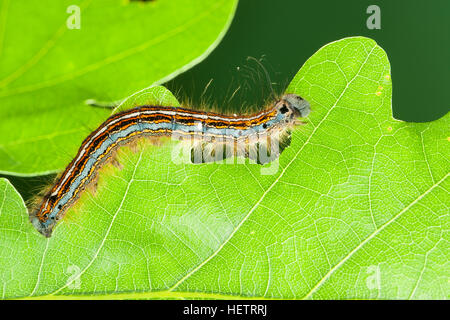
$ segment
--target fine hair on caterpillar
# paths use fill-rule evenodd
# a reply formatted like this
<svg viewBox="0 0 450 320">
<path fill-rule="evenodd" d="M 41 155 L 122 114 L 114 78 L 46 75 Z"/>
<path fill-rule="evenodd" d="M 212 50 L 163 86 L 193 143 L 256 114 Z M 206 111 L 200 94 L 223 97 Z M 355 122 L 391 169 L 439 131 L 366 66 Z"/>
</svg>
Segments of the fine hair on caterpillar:
<svg viewBox="0 0 450 320">
<path fill-rule="evenodd" d="M 205 78 L 198 79 L 195 72 L 184 73 L 176 79 L 166 84 L 168 89 L 172 92 L 179 92 L 175 95 L 181 99 L 182 105 L 195 106 L 196 110 L 200 109 L 210 111 L 211 106 L 214 111 L 220 113 L 233 112 L 239 114 L 247 114 L 260 111 L 262 106 L 268 104 L 281 98 L 288 84 L 289 79 L 285 79 L 280 80 L 281 73 L 276 71 L 275 67 L 271 65 L 269 59 L 264 55 L 259 55 L 245 57 L 237 64 L 226 70 L 228 77 L 215 77 L 215 73 L 226 71 L 215 70 Z"/>
<path fill-rule="evenodd" d="M 149 137 L 156 141 L 163 136 L 182 141 L 185 146 L 189 146 L 188 158 L 190 162 L 198 163 L 219 161 L 230 158 L 248 158 L 257 163 L 275 163 L 271 168 L 261 168 L 261 174 L 274 174 L 278 168 L 277 160 L 282 148 L 279 146 L 288 143 L 290 130 L 294 125 L 302 123 L 297 120 L 308 116 L 310 109 L 309 103 L 296 94 L 286 94 L 260 112 L 244 116 L 228 115 L 190 109 L 183 107 L 141 104 L 133 108 L 114 113 L 84 140 L 76 155 L 56 181 L 55 185 L 46 193 L 37 207 L 30 211 L 30 220 L 37 230 L 46 237 L 50 237 L 57 221 L 63 218 L 66 211 L 71 207 L 81 194 L 96 177 L 101 166 L 111 159 L 120 146 L 131 143 L 142 137 Z M 171 159 L 176 163 L 181 159 L 174 151 Z M 117 109 L 123 107 L 122 103 Z"/>
</svg>

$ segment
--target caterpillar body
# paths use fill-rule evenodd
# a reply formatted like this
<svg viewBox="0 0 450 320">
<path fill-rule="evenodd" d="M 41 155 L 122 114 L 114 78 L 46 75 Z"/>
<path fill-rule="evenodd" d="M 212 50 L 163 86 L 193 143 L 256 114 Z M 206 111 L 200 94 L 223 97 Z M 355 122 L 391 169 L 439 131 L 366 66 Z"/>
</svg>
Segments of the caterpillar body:
<svg viewBox="0 0 450 320">
<path fill-rule="evenodd" d="M 149 136 L 159 137 L 176 135 L 179 140 L 198 139 L 208 137 L 214 141 L 223 141 L 220 143 L 238 145 L 243 141 L 250 141 L 255 136 L 264 133 L 270 137 L 273 133 L 283 132 L 294 125 L 298 117 L 306 117 L 310 111 L 309 103 L 295 94 L 286 94 L 268 108 L 258 113 L 246 116 L 233 116 L 193 110 L 179 107 L 143 105 L 112 115 L 87 137 L 82 143 L 75 157 L 57 179 L 55 184 L 43 197 L 36 208 L 30 211 L 30 219 L 35 228 L 46 237 L 50 237 L 57 221 L 61 220 L 66 212 L 96 175 L 98 170 L 118 147 L 140 137 Z M 248 157 L 251 153 L 248 149 L 245 153 Z M 225 158 L 236 154 L 226 154 Z M 211 142 L 210 145 L 219 142 Z"/>
</svg>

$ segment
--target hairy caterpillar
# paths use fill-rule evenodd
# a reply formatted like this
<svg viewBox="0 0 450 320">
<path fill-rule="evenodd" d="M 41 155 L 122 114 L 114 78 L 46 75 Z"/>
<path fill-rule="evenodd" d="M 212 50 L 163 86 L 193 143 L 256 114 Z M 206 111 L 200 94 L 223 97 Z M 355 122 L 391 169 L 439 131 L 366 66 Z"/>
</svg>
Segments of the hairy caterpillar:
<svg viewBox="0 0 450 320">
<path fill-rule="evenodd" d="M 306 117 L 310 111 L 309 103 L 295 94 L 286 94 L 268 108 L 258 113 L 246 116 L 231 116 L 208 112 L 197 111 L 179 107 L 143 105 L 112 115 L 84 140 L 75 157 L 66 168 L 55 184 L 43 198 L 36 209 L 30 211 L 30 220 L 37 230 L 46 237 L 50 237 L 53 229 L 56 224 L 75 201 L 93 178 L 101 166 L 119 146 L 143 136 L 171 136 L 175 135 L 181 140 L 196 139 L 200 141 L 208 137 L 211 142 L 206 144 L 201 144 L 202 149 L 218 143 L 224 144 L 242 145 L 245 141 L 249 147 L 231 153 L 226 153 L 224 157 L 240 154 L 251 157 L 254 138 L 259 135 L 264 134 L 270 138 L 284 133 L 295 124 L 298 117 Z M 239 150 L 238 147 L 231 150 Z"/>
</svg>

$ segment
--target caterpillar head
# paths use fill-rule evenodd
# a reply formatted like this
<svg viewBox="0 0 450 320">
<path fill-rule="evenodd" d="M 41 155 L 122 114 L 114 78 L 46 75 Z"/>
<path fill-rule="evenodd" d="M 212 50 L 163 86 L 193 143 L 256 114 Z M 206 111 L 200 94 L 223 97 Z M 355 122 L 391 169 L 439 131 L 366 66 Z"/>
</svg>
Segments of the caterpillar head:
<svg viewBox="0 0 450 320">
<path fill-rule="evenodd" d="M 284 94 L 280 100 L 277 104 L 280 113 L 285 114 L 289 118 L 296 118 L 301 117 L 303 118 L 308 116 L 310 112 L 310 103 L 305 100 L 299 96 L 295 94 Z"/>
</svg>

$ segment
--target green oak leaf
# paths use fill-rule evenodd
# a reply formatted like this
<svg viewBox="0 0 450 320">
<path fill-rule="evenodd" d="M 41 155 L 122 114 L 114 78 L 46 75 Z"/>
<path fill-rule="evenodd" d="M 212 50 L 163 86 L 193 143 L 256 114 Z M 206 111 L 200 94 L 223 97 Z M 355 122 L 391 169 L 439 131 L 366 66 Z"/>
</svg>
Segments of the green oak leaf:
<svg viewBox="0 0 450 320">
<path fill-rule="evenodd" d="M 23 176 L 29 176 L 60 171 L 75 153 L 83 138 L 103 121 L 110 111 L 104 109 L 94 108 L 85 104 L 87 99 L 115 101 L 123 99 L 139 89 L 162 83 L 172 78 L 201 61 L 216 47 L 224 35 L 234 15 L 237 0 L 217 0 L 199 1 L 181 0 L 142 2 L 123 0 L 41 1 L 35 6 L 24 0 L 2 0 L 0 7 L 0 173 Z M 67 9 L 76 4 L 80 10 L 80 29 L 69 29 L 72 11 Z"/>
<path fill-rule="evenodd" d="M 56 228 L 52 237 L 47 239 L 39 235 L 30 224 L 21 198 L 6 180 L 0 180 L 0 267 L 1 295 L 5 298 L 89 299 L 102 298 L 233 298 L 336 299 L 360 298 L 381 299 L 449 299 L 449 257 L 449 115 L 431 123 L 407 123 L 393 119 L 391 111 L 391 69 L 385 52 L 371 39 L 354 36 L 324 46 L 306 62 L 288 87 L 287 92 L 299 94 L 311 102 L 312 111 L 306 123 L 293 132 L 291 144 L 275 162 L 262 166 L 248 162 L 195 164 L 174 162 L 173 151 L 179 145 L 173 140 L 158 146 L 143 140 L 137 148 L 124 147 L 116 154 L 123 168 L 107 165 L 100 170 L 97 188 L 88 189 Z"/>
</svg>

